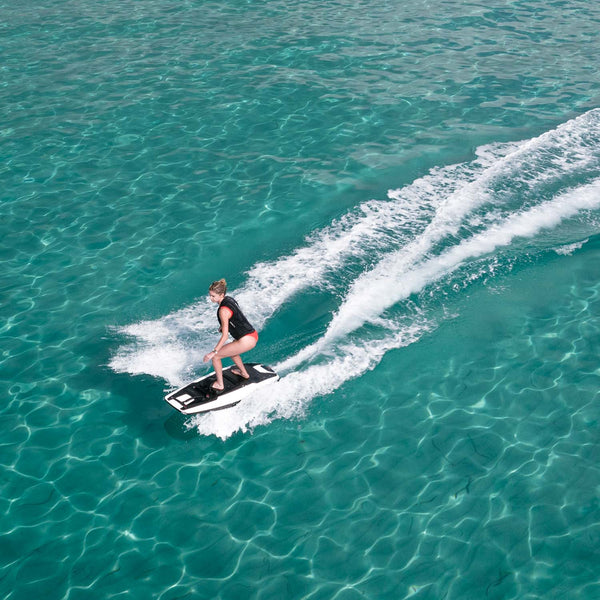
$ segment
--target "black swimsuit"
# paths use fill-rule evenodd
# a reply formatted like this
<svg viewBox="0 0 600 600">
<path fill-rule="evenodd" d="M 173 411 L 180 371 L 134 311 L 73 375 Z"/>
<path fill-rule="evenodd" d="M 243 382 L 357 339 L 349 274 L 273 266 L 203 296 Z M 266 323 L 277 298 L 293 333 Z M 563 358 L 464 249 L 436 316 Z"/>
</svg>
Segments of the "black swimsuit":
<svg viewBox="0 0 600 600">
<path fill-rule="evenodd" d="M 255 333 L 255 330 L 244 315 L 234 298 L 225 295 L 217 311 L 217 317 L 222 328 L 221 318 L 219 314 L 220 309 L 224 307 L 230 310 L 231 314 L 229 321 L 229 331 L 234 339 L 238 340 L 246 335 Z"/>
</svg>

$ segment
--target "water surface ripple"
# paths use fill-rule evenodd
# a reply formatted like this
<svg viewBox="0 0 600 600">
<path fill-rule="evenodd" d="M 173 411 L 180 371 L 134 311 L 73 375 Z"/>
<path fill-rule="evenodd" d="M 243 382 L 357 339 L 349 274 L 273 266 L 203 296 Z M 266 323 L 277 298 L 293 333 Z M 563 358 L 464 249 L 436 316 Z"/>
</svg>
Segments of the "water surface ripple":
<svg viewBox="0 0 600 600">
<path fill-rule="evenodd" d="M 0 202 L 2 439 L 0 443 L 0 597 L 10 600 L 205 599 L 261 599 L 594 600 L 600 596 L 599 414 L 600 280 L 600 105 L 598 72 L 600 7 L 582 0 L 490 2 L 422 0 L 403 6 L 389 0 L 319 2 L 159 0 L 48 0 L 17 3 L 0 0 Z M 281 386 L 234 409 L 196 419 L 183 419 L 162 400 L 167 389 L 205 371 L 200 358 L 217 337 L 213 310 L 204 300 L 208 283 L 224 276 L 260 330 L 260 343 L 250 358 L 282 367 Z"/>
</svg>

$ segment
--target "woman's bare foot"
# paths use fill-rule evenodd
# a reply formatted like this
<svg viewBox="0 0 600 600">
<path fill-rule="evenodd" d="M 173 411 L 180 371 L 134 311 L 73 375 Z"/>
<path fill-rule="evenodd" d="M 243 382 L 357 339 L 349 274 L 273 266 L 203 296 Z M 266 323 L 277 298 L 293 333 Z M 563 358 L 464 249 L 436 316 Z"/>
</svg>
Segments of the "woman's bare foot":
<svg viewBox="0 0 600 600">
<path fill-rule="evenodd" d="M 231 373 L 235 375 L 239 376 L 245 379 L 249 379 L 250 375 L 246 372 L 245 374 L 241 372 L 240 368 L 234 367 L 231 369 Z"/>
<path fill-rule="evenodd" d="M 224 389 L 224 384 L 221 384 L 220 387 L 216 381 L 211 385 L 211 389 L 214 391 L 218 392 L 222 392 Z"/>
</svg>

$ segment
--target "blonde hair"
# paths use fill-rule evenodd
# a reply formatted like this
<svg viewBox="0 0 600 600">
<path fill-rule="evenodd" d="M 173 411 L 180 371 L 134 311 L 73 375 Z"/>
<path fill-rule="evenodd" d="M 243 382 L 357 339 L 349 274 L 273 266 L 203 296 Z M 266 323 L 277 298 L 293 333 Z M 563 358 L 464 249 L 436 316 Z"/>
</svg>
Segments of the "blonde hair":
<svg viewBox="0 0 600 600">
<path fill-rule="evenodd" d="M 209 291 L 213 291 L 217 293 L 218 294 L 226 294 L 227 288 L 226 280 L 225 279 L 221 279 L 217 281 L 215 281 L 210 285 L 209 290 Z"/>
</svg>

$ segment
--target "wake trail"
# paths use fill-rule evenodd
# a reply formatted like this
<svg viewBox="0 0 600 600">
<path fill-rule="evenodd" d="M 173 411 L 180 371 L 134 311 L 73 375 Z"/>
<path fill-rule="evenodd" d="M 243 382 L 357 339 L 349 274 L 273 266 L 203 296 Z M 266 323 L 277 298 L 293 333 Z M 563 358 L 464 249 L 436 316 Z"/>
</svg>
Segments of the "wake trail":
<svg viewBox="0 0 600 600">
<path fill-rule="evenodd" d="M 369 200 L 321 230 L 308 237 L 305 245 L 276 260 L 258 263 L 248 271 L 246 283 L 232 292 L 253 324 L 259 331 L 272 316 L 294 296 L 306 289 L 335 288 L 340 269 L 350 260 L 363 260 L 384 254 L 392 247 L 403 246 L 416 238 L 415 252 L 424 251 L 427 237 L 420 236 L 423 230 L 437 227 L 437 234 L 431 236 L 430 244 L 451 229 L 451 225 L 443 226 L 443 221 L 456 220 L 458 213 L 452 207 L 458 203 L 452 198 L 476 197 L 475 189 L 482 189 L 482 183 L 477 183 L 489 169 L 495 170 L 497 161 L 518 150 L 518 145 L 508 144 L 482 149 L 474 162 L 436 169 L 402 189 L 388 192 L 388 201 Z M 201 358 L 209 348 L 215 335 L 215 307 L 204 300 L 158 319 L 143 321 L 118 328 L 117 332 L 129 339 L 116 352 L 109 364 L 115 372 L 135 374 L 148 374 L 163 378 L 171 385 L 178 386 L 194 375 L 196 370 L 202 367 Z"/>
<path fill-rule="evenodd" d="M 405 252 L 400 251 L 387 257 L 372 271 L 358 280 L 333 319 L 324 335 L 315 343 L 304 348 L 300 352 L 277 365 L 277 370 L 286 371 L 295 368 L 303 362 L 326 350 L 337 340 L 358 329 L 368 322 L 377 323 L 385 310 L 419 292 L 429 285 L 456 270 L 470 259 L 477 258 L 491 253 L 499 247 L 508 246 L 516 237 L 531 238 L 544 229 L 553 228 L 564 220 L 584 210 L 595 210 L 600 208 L 600 178 L 587 185 L 560 196 L 554 200 L 513 215 L 466 240 L 435 257 L 407 268 Z"/>
<path fill-rule="evenodd" d="M 390 246 L 403 245 L 415 237 L 426 227 L 440 202 L 459 188 L 470 185 L 481 169 L 487 166 L 486 157 L 471 165 L 456 165 L 436 170 L 406 187 L 391 194 L 388 201 L 368 201 L 321 230 L 308 237 L 305 245 L 274 261 L 257 263 L 247 274 L 247 280 L 240 288 L 231 291 L 254 326 L 260 331 L 268 319 L 298 293 L 310 288 L 319 289 L 335 287 L 341 269 L 348 260 L 362 260 L 385 253 Z M 174 386 L 178 386 L 194 375 L 195 370 L 202 366 L 201 359 L 215 338 L 216 308 L 204 300 L 158 319 L 143 321 L 118 328 L 117 332 L 130 339 L 120 347 L 109 363 L 113 370 L 120 373 L 145 374 L 161 377 Z"/>
<path fill-rule="evenodd" d="M 312 398 L 330 393 L 376 366 L 388 351 L 412 344 L 437 326 L 435 316 L 410 298 L 428 288 L 435 295 L 443 294 L 445 278 L 464 272 L 466 281 L 473 280 L 482 258 L 491 257 L 502 248 L 520 249 L 519 239 L 533 240 L 540 247 L 540 233 L 550 230 L 570 244 L 598 230 L 592 217 L 585 226 L 586 215 L 600 209 L 600 109 L 593 110 L 531 140 L 478 147 L 473 162 L 436 168 L 408 186 L 388 192 L 388 201 L 369 200 L 306 239 L 304 244 L 284 256 L 254 265 L 246 274 L 246 281 L 232 293 L 258 330 L 282 308 L 305 290 L 315 289 L 342 297 L 339 306 L 319 338 L 275 365 L 283 377 L 271 390 L 260 392 L 230 410 L 199 416 L 190 421 L 202 433 L 224 437 L 273 420 L 302 414 Z M 203 300 L 161 318 L 121 327 L 118 332 L 128 337 L 110 362 L 115 372 L 142 373 L 163 377 L 173 387 L 197 376 L 201 358 L 216 336 L 216 307 Z M 399 304 L 403 310 L 389 311 Z"/>
<path fill-rule="evenodd" d="M 278 418 L 300 418 L 313 398 L 331 393 L 350 380 L 356 378 L 373 369 L 389 351 L 410 345 L 435 328 L 437 324 L 425 315 L 418 313 L 411 318 L 405 319 L 381 337 L 350 339 L 346 338 L 334 346 L 329 346 L 320 363 L 310 364 L 286 374 L 268 390 L 262 390 L 230 410 L 193 417 L 189 427 L 196 427 L 201 434 L 218 436 L 224 439 L 238 431 L 247 431 Z M 389 291 L 378 307 L 373 309 L 375 313 L 404 299 L 452 272 L 469 260 L 491 253 L 500 247 L 507 246 L 517 238 L 533 238 L 544 230 L 554 228 L 567 219 L 580 215 L 582 211 L 595 211 L 600 209 L 600 178 L 585 186 L 564 194 L 553 200 L 521 212 L 457 245 L 435 258 L 425 262 L 406 274 L 398 284 Z M 283 372 L 297 365 L 295 356 L 277 365 L 276 370 Z M 325 337 L 309 350 L 313 358 L 317 351 L 323 351 L 329 340 Z M 394 322 L 387 320 L 388 330 Z"/>
<path fill-rule="evenodd" d="M 551 194 L 570 177 L 596 172 L 600 164 L 600 110 L 594 110 L 534 139 L 505 147 L 505 152 L 499 155 L 497 146 L 492 145 L 483 147 L 475 164 L 482 163 L 486 165 L 476 178 L 457 187 L 440 202 L 431 221 L 421 234 L 401 248 L 386 253 L 374 267 L 356 278 L 325 333 L 319 340 L 278 365 L 283 370 L 292 369 L 325 349 L 334 342 L 369 322 L 375 322 L 384 310 L 425 286 L 427 272 L 441 267 L 444 262 L 460 255 L 461 251 L 446 251 L 445 257 L 432 252 L 435 246 L 443 242 L 447 245 L 457 243 L 453 237 L 486 227 L 491 228 L 482 234 L 484 239 L 492 240 L 502 219 L 506 219 L 506 229 L 510 232 L 514 212 L 535 204 L 549 190 Z M 462 243 L 463 250 L 471 245 L 484 247 L 481 236 Z M 549 203 L 547 209 L 560 214 L 560 207 Z M 544 217 L 534 210 L 530 215 L 533 220 Z M 402 195 L 402 190 L 390 193 L 390 197 Z M 423 262 L 430 260 L 420 271 L 417 267 Z M 474 213 L 483 206 L 484 212 Z"/>
</svg>

